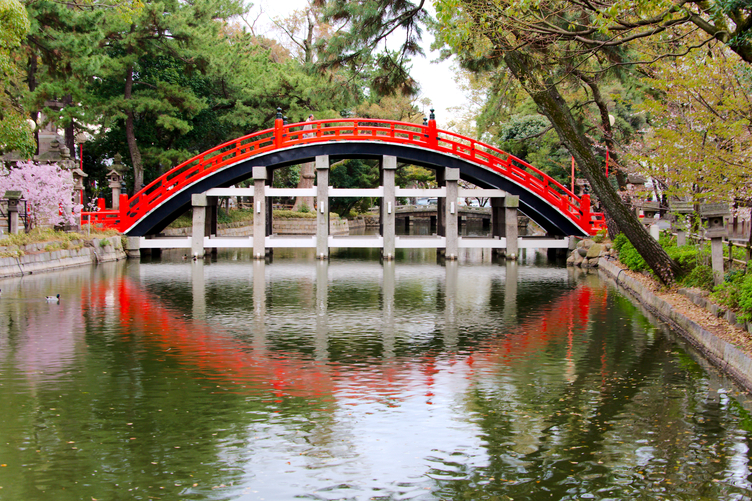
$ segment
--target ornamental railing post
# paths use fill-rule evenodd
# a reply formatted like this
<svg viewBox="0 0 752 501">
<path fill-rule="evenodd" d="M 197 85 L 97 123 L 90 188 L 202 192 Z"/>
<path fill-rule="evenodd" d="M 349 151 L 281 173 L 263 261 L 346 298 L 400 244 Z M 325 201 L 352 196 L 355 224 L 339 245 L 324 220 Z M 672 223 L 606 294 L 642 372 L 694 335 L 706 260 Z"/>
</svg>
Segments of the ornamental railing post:
<svg viewBox="0 0 752 501">
<path fill-rule="evenodd" d="M 589 233 L 592 225 L 591 216 L 591 209 L 590 204 L 591 202 L 589 194 L 584 194 L 581 198 L 581 204 L 580 208 L 582 213 L 581 224 Z"/>
<path fill-rule="evenodd" d="M 428 127 L 428 146 L 435 148 L 438 146 L 437 129 L 436 125 L 434 109 L 431 107 L 429 116 Z"/>
<path fill-rule="evenodd" d="M 278 107 L 274 126 L 274 144 L 275 148 L 279 148 L 283 145 L 283 140 L 284 122 L 281 108 Z"/>
<path fill-rule="evenodd" d="M 128 201 L 129 199 L 127 194 L 124 193 L 120 195 L 119 210 L 118 230 L 121 231 L 125 228 L 125 223 L 127 215 L 128 209 Z"/>
</svg>

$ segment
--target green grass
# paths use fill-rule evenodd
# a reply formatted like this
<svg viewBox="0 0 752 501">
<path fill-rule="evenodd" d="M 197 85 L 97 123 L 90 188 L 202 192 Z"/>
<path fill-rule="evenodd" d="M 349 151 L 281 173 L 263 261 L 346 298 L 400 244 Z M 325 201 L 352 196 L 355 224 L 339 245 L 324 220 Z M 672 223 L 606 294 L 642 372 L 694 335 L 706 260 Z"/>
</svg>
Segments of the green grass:
<svg viewBox="0 0 752 501">
<path fill-rule="evenodd" d="M 28 233 L 9 234 L 6 238 L 0 240 L 0 247 L 19 246 L 36 243 L 54 242 L 58 242 L 59 248 L 68 248 L 71 241 L 78 240 L 87 240 L 91 238 L 103 238 L 120 234 L 115 230 L 100 230 L 92 228 L 88 234 L 85 229 L 83 233 L 62 231 L 49 228 L 35 228 Z"/>
</svg>

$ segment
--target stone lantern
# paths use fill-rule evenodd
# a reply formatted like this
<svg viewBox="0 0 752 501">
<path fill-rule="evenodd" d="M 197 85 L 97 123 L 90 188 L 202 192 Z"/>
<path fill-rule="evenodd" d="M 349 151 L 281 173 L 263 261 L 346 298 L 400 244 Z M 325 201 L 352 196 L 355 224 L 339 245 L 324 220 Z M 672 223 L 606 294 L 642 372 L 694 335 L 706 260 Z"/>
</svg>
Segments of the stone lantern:
<svg viewBox="0 0 752 501">
<path fill-rule="evenodd" d="M 694 211 L 693 203 L 686 201 L 669 201 L 669 210 L 671 217 L 671 222 L 672 230 L 677 233 L 677 245 L 682 246 L 686 245 L 686 233 L 689 228 L 687 220 Z"/>
<path fill-rule="evenodd" d="M 18 233 L 19 229 L 19 223 L 18 208 L 22 195 L 22 191 L 12 190 L 5 191 L 4 198 L 8 199 L 8 229 L 9 233 L 14 234 Z"/>
<path fill-rule="evenodd" d="M 641 204 L 641 209 L 644 215 L 644 219 L 648 221 L 652 224 L 652 221 L 657 213 L 659 212 L 660 208 L 659 202 L 655 201 L 646 201 Z"/>
<path fill-rule="evenodd" d="M 645 201 L 641 203 L 640 208 L 642 210 L 644 217 L 642 220 L 643 225 L 648 228 L 652 237 L 656 240 L 658 240 L 660 235 L 660 231 L 658 226 L 655 222 L 655 215 L 660 211 L 660 204 L 656 201 Z"/>
<path fill-rule="evenodd" d="M 119 153 L 114 156 L 114 161 L 107 175 L 109 182 L 109 186 L 112 190 L 112 202 L 114 211 L 119 209 L 119 201 L 124 178 L 124 173 L 126 168 L 122 163 L 122 157 Z"/>
<path fill-rule="evenodd" d="M 74 202 L 83 205 L 84 201 L 83 197 L 84 183 L 84 178 L 89 176 L 79 168 L 75 168 L 71 172 L 73 176 L 74 184 Z"/>
<path fill-rule="evenodd" d="M 724 272 L 723 263 L 723 237 L 728 236 L 728 230 L 725 223 L 725 219 L 729 214 L 728 204 L 724 203 L 700 204 L 700 213 L 705 231 L 705 237 L 711 238 L 711 261 L 715 284 L 718 285 L 723 281 Z"/>
</svg>

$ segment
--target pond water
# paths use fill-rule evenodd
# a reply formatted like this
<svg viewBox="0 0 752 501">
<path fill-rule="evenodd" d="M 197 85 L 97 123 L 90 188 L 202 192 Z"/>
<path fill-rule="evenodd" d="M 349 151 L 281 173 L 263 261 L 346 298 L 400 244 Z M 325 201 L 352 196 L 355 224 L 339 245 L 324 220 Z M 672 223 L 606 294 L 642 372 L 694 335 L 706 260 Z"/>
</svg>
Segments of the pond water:
<svg viewBox="0 0 752 501">
<path fill-rule="evenodd" d="M 254 262 L 248 252 L 237 251 L 196 263 L 166 251 L 160 259 L 118 263 L 0 281 L 0 500 L 344 500 L 751 499 L 749 433 L 752 428 L 747 397 L 703 363 L 669 331 L 649 319 L 625 297 L 599 279 L 530 257 L 521 263 L 500 262 L 477 250 L 458 261 L 437 264 L 434 251 L 402 252 L 396 262 L 380 262 L 375 251 L 337 252 L 329 262 L 316 262 L 311 252 L 276 252 L 272 263 Z M 47 303 L 45 296 L 59 293 L 60 303 Z"/>
</svg>

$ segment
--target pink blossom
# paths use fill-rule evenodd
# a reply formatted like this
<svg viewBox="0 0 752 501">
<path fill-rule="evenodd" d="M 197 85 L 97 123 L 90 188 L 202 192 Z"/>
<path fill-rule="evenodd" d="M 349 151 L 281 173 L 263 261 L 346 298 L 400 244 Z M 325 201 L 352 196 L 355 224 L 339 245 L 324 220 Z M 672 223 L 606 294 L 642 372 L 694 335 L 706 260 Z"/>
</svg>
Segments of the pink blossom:
<svg viewBox="0 0 752 501">
<path fill-rule="evenodd" d="M 74 183 L 72 173 L 60 167 L 56 164 L 36 164 L 32 162 L 19 162 L 16 168 L 6 169 L 0 169 L 0 197 L 4 195 L 7 190 L 19 190 L 26 201 L 30 225 L 47 224 L 55 225 L 65 223 L 74 224 L 81 209 L 81 205 L 73 202 Z"/>
</svg>

